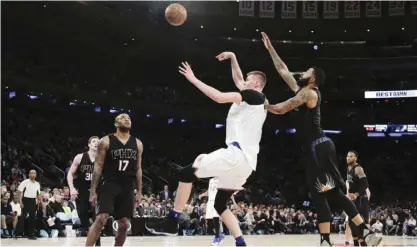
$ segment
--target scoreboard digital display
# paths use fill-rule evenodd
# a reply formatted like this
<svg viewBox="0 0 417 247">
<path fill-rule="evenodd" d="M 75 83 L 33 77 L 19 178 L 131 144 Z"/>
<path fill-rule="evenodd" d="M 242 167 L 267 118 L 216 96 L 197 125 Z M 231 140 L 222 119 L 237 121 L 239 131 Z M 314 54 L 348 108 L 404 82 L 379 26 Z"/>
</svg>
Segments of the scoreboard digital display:
<svg viewBox="0 0 417 247">
<path fill-rule="evenodd" d="M 417 124 L 375 124 L 371 125 L 364 125 L 366 132 L 377 134 L 375 135 L 367 135 L 370 136 L 378 136 L 382 137 L 383 136 L 379 134 L 388 134 L 390 136 L 397 136 L 395 137 L 406 135 L 417 135 Z"/>
</svg>

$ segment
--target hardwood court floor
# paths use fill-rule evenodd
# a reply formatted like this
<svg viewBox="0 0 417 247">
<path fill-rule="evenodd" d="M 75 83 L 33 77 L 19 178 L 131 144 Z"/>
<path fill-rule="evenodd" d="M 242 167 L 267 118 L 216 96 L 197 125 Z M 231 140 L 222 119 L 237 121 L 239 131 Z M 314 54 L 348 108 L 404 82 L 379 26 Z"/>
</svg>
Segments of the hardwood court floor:
<svg viewBox="0 0 417 247">
<path fill-rule="evenodd" d="M 128 237 L 124 246 L 138 246 L 142 247 L 147 246 L 211 246 L 212 236 L 184 236 L 172 237 L 152 236 L 150 237 Z M 244 236 L 248 246 L 318 246 L 319 235 L 252 235 L 250 236 Z M 40 238 L 37 240 L 30 240 L 22 238 L 23 239 L 1 239 L 1 246 L 85 246 L 85 238 Z M 407 237 L 385 236 L 381 245 L 382 246 L 417 246 L 417 237 Z M 344 246 L 344 236 L 335 234 L 330 237 L 334 243 L 334 246 Z M 101 240 L 102 246 L 113 246 L 114 242 L 114 237 L 106 237 Z M 230 236 L 226 236 L 221 246 L 234 246 L 234 239 Z"/>
</svg>

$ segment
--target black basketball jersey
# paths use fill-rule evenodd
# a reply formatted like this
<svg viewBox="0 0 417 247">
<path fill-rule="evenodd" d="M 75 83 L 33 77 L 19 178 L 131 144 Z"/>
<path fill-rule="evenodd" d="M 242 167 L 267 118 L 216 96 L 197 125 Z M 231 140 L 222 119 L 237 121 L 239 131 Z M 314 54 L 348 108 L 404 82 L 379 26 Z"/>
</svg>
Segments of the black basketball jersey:
<svg viewBox="0 0 417 247">
<path fill-rule="evenodd" d="M 349 184 L 349 193 L 354 193 L 365 194 L 365 191 L 359 191 L 359 179 L 360 179 L 355 173 L 355 168 L 361 165 L 357 164 L 355 164 L 355 165 L 350 168 L 351 167 L 348 167 L 347 172 L 347 180 Z"/>
<path fill-rule="evenodd" d="M 323 131 L 321 127 L 321 115 L 320 111 L 321 101 L 321 94 L 318 88 L 311 88 L 316 92 L 318 96 L 317 104 L 314 108 L 310 108 L 305 104 L 295 109 L 295 113 L 297 116 L 296 122 L 297 124 L 296 134 L 303 147 L 307 148 L 309 152 L 313 141 L 321 137 L 325 136 Z M 299 90 L 297 94 L 300 92 Z"/>
<path fill-rule="evenodd" d="M 113 134 L 108 135 L 109 139 L 109 148 L 106 155 L 103 167 L 102 173 L 102 177 L 103 181 L 116 181 L 121 183 L 124 182 L 133 182 L 136 178 L 137 168 L 137 164 L 139 152 L 136 140 L 136 137 L 130 136 L 128 141 L 124 144 Z"/>
<path fill-rule="evenodd" d="M 91 183 L 92 176 L 94 169 L 94 161 L 91 161 L 90 157 L 87 151 L 83 155 L 79 165 L 77 169 L 76 174 L 75 184 L 77 188 L 81 188 L 80 187 L 84 188 L 89 188 Z"/>
</svg>

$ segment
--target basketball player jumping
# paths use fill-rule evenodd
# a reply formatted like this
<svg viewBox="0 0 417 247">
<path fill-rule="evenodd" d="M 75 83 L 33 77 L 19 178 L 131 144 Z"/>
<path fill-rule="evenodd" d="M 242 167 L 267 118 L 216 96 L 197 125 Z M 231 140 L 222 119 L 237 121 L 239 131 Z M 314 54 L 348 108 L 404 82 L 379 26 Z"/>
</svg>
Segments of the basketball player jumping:
<svg viewBox="0 0 417 247">
<path fill-rule="evenodd" d="M 219 246 L 224 238 L 224 234 L 220 233 L 220 220 L 219 216 L 214 207 L 214 204 L 217 192 L 218 183 L 219 179 L 217 178 L 213 178 L 209 180 L 209 186 L 207 191 L 199 195 L 200 200 L 203 197 L 208 197 L 208 201 L 206 205 L 206 215 L 205 219 L 209 221 L 212 221 L 214 226 L 215 236 L 212 243 L 212 246 Z"/>
<path fill-rule="evenodd" d="M 369 225 L 369 205 L 370 193 L 368 181 L 363 169 L 357 162 L 358 155 L 356 151 L 352 150 L 348 152 L 346 159 L 348 167 L 347 170 L 347 193 L 348 197 L 352 200 L 360 214 L 364 220 L 365 224 Z M 363 239 L 359 238 L 358 232 L 359 230 L 356 225 L 352 223 L 350 219 L 349 219 L 348 223 L 350 227 L 353 239 L 354 244 L 355 246 L 364 245 Z"/>
<path fill-rule="evenodd" d="M 147 229 L 154 234 L 171 235 L 177 235 L 178 229 L 178 219 L 190 195 L 192 184 L 197 178 L 218 177 L 218 190 L 214 203 L 215 209 L 233 235 L 237 246 L 246 246 L 237 220 L 233 214 L 227 207 L 227 202 L 234 192 L 240 190 L 250 175 L 256 168 L 262 129 L 267 113 L 263 105 L 267 98 L 261 93 L 266 83 L 266 77 L 264 73 L 257 71 L 249 72 L 245 82 L 236 61 L 233 53 L 227 52 L 219 55 L 218 60 L 232 59 L 232 65 L 235 82 L 240 91 L 223 93 L 197 79 L 188 63 L 183 63 L 179 70 L 190 82 L 206 95 L 218 103 L 232 103 L 226 122 L 226 142 L 227 148 L 223 148 L 208 154 L 203 154 L 197 157 L 193 164 L 182 169 L 179 176 L 179 184 L 175 200 L 174 209 L 163 222 L 146 224 Z"/>
<path fill-rule="evenodd" d="M 89 193 L 91 180 L 94 168 L 94 163 L 96 155 L 99 137 L 95 136 L 89 137 L 88 144 L 89 150 L 87 152 L 76 155 L 70 168 L 67 176 L 67 180 L 70 190 L 71 197 L 76 198 L 76 203 L 77 211 L 80 221 L 80 227 L 81 235 L 84 236 L 87 234 L 90 223 L 90 212 L 91 206 L 89 202 Z M 100 238 L 97 239 L 96 246 L 100 246 Z"/>
<path fill-rule="evenodd" d="M 90 196 L 90 201 L 94 206 L 97 201 L 97 213 L 95 221 L 90 228 L 85 246 L 93 246 L 98 237 L 101 230 L 106 223 L 109 215 L 113 216 L 115 220 L 119 220 L 118 228 L 115 238 L 115 246 L 122 246 L 125 241 L 129 223 L 129 219 L 133 216 L 134 208 L 134 198 L 135 182 L 137 191 L 136 197 L 136 201 L 140 201 L 142 189 L 142 172 L 141 165 L 143 146 L 141 141 L 130 135 L 131 123 L 129 115 L 125 114 L 120 114 L 115 119 L 115 126 L 117 130 L 115 134 L 111 134 L 100 139 L 96 156 L 94 170 L 92 177 Z M 99 182 L 101 186 L 98 188 Z"/>
<path fill-rule="evenodd" d="M 364 238 L 363 233 L 365 229 L 369 229 L 364 222 L 353 203 L 345 196 L 341 188 L 345 184 L 337 167 L 337 159 L 335 146 L 332 140 L 325 135 L 320 125 L 320 113 L 321 95 L 318 87 L 324 83 L 325 78 L 325 74 L 322 69 L 313 67 L 300 74 L 301 78 L 297 81 L 284 63 L 277 54 L 266 34 L 262 33 L 264 43 L 271 56 L 277 70 L 283 79 L 296 94 L 293 98 L 281 103 L 273 105 L 266 105 L 266 109 L 275 114 L 284 114 L 295 109 L 298 116 L 299 116 L 297 134 L 302 142 L 303 156 L 306 167 L 307 183 L 311 190 L 311 198 L 317 209 L 318 214 L 319 228 L 321 239 L 321 245 L 331 245 L 330 240 L 330 230 L 331 212 L 328 204 L 335 205 L 344 210 L 347 214 L 358 227 L 361 233 L 359 238 Z M 367 237 L 371 245 L 378 245 L 382 239 L 371 232 Z"/>
</svg>

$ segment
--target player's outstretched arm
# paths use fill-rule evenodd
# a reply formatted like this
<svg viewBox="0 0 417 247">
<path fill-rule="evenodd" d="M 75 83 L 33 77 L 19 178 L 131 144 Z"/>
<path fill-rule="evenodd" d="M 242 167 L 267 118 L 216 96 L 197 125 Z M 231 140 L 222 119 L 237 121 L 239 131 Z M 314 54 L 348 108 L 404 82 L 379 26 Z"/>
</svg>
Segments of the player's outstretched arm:
<svg viewBox="0 0 417 247">
<path fill-rule="evenodd" d="M 140 202 L 142 194 L 142 167 L 141 165 L 142 161 L 143 147 L 143 143 L 139 140 L 138 139 L 136 140 L 137 144 L 139 153 L 138 152 L 137 170 L 136 179 L 137 177 L 137 188 L 136 201 Z"/>
<path fill-rule="evenodd" d="M 68 172 L 67 177 L 67 182 L 70 189 L 70 192 L 71 196 L 75 196 L 78 194 L 75 188 L 73 183 L 74 175 L 76 172 L 80 163 L 82 158 L 82 154 L 77 154 L 79 155 L 76 155 Z"/>
<path fill-rule="evenodd" d="M 92 177 L 90 193 L 92 195 L 96 195 L 98 185 L 101 178 L 102 171 L 106 155 L 109 145 L 109 138 L 106 136 L 99 140 L 97 153 L 95 159 L 94 169 Z"/>
<path fill-rule="evenodd" d="M 281 76 L 289 87 L 290 87 L 292 91 L 296 92 L 300 89 L 293 75 L 293 73 L 291 73 L 286 65 L 281 59 L 278 55 L 273 46 L 269 38 L 266 33 L 262 32 L 262 39 L 266 48 L 268 51 L 274 63 L 276 69 Z"/>
<path fill-rule="evenodd" d="M 242 102 L 242 97 L 240 93 L 236 92 L 230 92 L 224 93 L 204 83 L 195 77 L 195 76 L 190 66 L 187 62 L 183 62 L 182 64 L 183 65 L 179 67 L 179 72 L 183 75 L 195 86 L 206 95 L 210 98 L 218 103 L 238 103 Z"/>
<path fill-rule="evenodd" d="M 223 61 L 229 59 L 230 59 L 231 62 L 232 74 L 233 79 L 236 86 L 239 90 L 243 90 L 244 86 L 244 79 L 243 74 L 238 63 L 236 56 L 233 52 L 224 52 L 215 57 L 220 61 Z"/>
<path fill-rule="evenodd" d="M 270 112 L 276 114 L 284 114 L 300 106 L 305 104 L 310 101 L 314 101 L 317 102 L 318 97 L 316 93 L 312 90 L 307 88 L 304 88 L 295 96 L 291 98 L 284 102 L 279 103 L 274 105 L 265 105 L 265 108 Z"/>
</svg>

